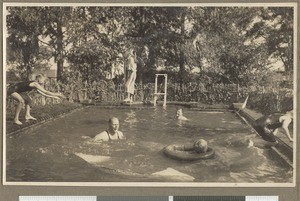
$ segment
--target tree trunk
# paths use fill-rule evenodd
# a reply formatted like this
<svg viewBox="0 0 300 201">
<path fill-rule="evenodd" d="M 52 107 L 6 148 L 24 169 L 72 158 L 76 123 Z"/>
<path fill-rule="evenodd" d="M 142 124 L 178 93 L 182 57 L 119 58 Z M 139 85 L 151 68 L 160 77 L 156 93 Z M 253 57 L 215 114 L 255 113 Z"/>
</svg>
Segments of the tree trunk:
<svg viewBox="0 0 300 201">
<path fill-rule="evenodd" d="M 144 8 L 142 7 L 140 7 L 139 10 L 141 18 L 140 19 L 140 27 L 138 33 L 139 42 L 137 43 L 138 47 L 136 48 L 137 50 L 136 54 L 137 60 L 137 82 L 141 84 L 142 86 L 143 80 L 143 71 L 144 66 L 142 61 L 141 63 L 142 57 L 142 53 L 144 45 L 144 42 L 143 42 L 145 35 L 145 27 L 144 25 L 145 21 L 145 17 Z"/>
<path fill-rule="evenodd" d="M 142 57 L 142 46 L 143 48 L 142 44 L 139 44 L 139 47 L 137 48 L 138 52 L 137 50 L 136 55 L 137 59 L 138 57 L 137 62 L 137 79 L 138 83 L 142 84 L 143 80 L 143 79 L 144 63 L 140 60 L 144 59 Z"/>
<path fill-rule="evenodd" d="M 62 26 L 62 22 L 60 18 L 58 18 L 57 23 L 57 59 L 57 80 L 62 80 L 63 68 L 64 59 L 63 58 L 63 35 Z"/>
<path fill-rule="evenodd" d="M 179 64 L 180 70 L 179 74 L 180 78 L 180 83 L 183 83 L 184 78 L 185 74 L 185 58 L 184 49 L 184 45 L 185 39 L 184 41 L 185 35 L 185 18 L 186 16 L 185 9 L 183 8 L 181 16 L 181 30 L 180 47 L 180 53 Z"/>
<path fill-rule="evenodd" d="M 26 69 L 26 75 L 27 79 L 30 79 L 30 77 L 32 73 L 32 69 L 30 63 L 30 54 L 31 52 L 26 48 L 24 48 L 23 51 L 23 58 L 24 66 Z"/>
</svg>

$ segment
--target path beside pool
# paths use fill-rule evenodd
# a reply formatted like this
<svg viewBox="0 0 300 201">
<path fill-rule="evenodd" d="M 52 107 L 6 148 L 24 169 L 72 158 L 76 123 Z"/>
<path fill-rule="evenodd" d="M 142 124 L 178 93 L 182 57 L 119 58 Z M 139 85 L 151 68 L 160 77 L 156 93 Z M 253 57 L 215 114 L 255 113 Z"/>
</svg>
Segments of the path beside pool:
<svg viewBox="0 0 300 201">
<path fill-rule="evenodd" d="M 41 125 L 44 123 L 63 116 L 80 109 L 83 108 L 81 104 L 77 103 L 70 103 L 66 102 L 66 103 L 55 104 L 51 105 L 39 106 L 34 107 L 31 111 L 32 116 L 36 117 L 38 119 L 36 120 L 32 120 L 28 122 L 25 121 L 24 116 L 24 109 L 20 115 L 21 117 L 20 119 L 23 123 L 23 125 L 17 125 L 13 123 L 13 115 L 15 114 L 6 114 L 6 135 L 9 136 L 16 134 L 22 131 L 36 126 Z"/>
<path fill-rule="evenodd" d="M 293 142 L 290 142 L 286 135 L 282 132 L 278 132 L 276 136 L 277 141 L 278 139 L 279 144 L 275 146 L 272 146 L 271 148 L 274 154 L 279 157 L 282 161 L 283 162 L 287 164 L 291 167 L 293 167 Z M 233 103 L 233 106 L 234 110 L 238 111 L 238 113 L 241 117 L 245 118 L 247 122 L 251 125 L 253 125 L 255 120 L 263 116 L 264 115 L 260 113 L 250 109 L 246 108 L 239 110 L 241 108 L 242 104 L 243 103 Z"/>
</svg>

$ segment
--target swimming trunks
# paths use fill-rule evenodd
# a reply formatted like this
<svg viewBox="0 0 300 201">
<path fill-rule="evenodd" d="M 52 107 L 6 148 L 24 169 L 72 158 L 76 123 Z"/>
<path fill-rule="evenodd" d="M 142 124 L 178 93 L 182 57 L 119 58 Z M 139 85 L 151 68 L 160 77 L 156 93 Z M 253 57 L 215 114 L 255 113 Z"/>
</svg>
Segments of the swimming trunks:
<svg viewBox="0 0 300 201">
<path fill-rule="evenodd" d="M 19 93 L 32 91 L 34 88 L 29 85 L 33 82 L 35 81 L 24 81 L 26 82 L 22 82 L 14 84 L 8 87 L 7 94 L 8 95 L 10 95 L 15 92 Z"/>
<path fill-rule="evenodd" d="M 11 95 L 13 93 L 17 92 L 24 100 L 26 105 L 31 105 L 32 100 L 26 92 L 32 91 L 35 88 L 31 87 L 30 88 L 30 84 L 35 81 L 24 81 L 26 82 L 22 82 L 15 84 L 14 84 L 8 87 L 7 94 L 7 96 Z"/>
</svg>

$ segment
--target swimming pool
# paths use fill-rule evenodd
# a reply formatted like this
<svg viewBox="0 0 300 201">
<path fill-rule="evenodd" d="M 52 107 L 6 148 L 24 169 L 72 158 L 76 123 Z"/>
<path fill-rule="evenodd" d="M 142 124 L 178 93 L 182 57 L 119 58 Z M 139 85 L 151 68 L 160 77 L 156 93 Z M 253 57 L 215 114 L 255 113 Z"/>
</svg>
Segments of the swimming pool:
<svg viewBox="0 0 300 201">
<path fill-rule="evenodd" d="M 195 111 L 184 108 L 184 114 L 191 120 L 187 121 L 179 121 L 174 118 L 178 106 L 169 106 L 165 109 L 161 107 L 149 107 L 133 108 L 129 107 L 115 108 L 105 108 L 104 107 L 87 107 L 82 110 L 74 112 L 62 118 L 57 119 L 23 132 L 19 135 L 12 136 L 6 139 L 6 182 L 148 182 L 175 182 L 180 181 L 170 177 L 153 176 L 153 174 L 170 168 L 193 178 L 193 182 L 244 183 L 292 183 L 292 170 L 272 157 L 269 150 L 252 147 L 240 142 L 247 138 L 256 136 L 254 131 L 245 124 L 232 112 Z M 210 146 L 215 149 L 216 155 L 213 159 L 190 162 L 184 162 L 171 159 L 163 154 L 162 149 L 169 144 L 179 144 L 193 141 L 200 138 L 207 140 Z M 92 144 L 87 142 L 82 136 L 94 136 L 107 128 L 107 121 L 110 116 L 117 116 L 120 120 L 120 128 L 127 140 Z M 84 160 L 80 156 L 91 156 L 90 161 Z"/>
</svg>

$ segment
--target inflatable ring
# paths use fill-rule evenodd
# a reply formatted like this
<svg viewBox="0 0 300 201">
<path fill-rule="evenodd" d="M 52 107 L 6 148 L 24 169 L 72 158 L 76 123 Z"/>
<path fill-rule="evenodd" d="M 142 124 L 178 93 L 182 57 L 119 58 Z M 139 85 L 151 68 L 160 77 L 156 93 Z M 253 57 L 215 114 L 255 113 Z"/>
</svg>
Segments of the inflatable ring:
<svg viewBox="0 0 300 201">
<path fill-rule="evenodd" d="M 177 145 L 173 144 L 166 147 L 165 147 L 163 151 L 165 155 L 171 158 L 179 160 L 190 161 L 200 160 L 209 159 L 214 157 L 215 153 L 213 149 L 209 147 L 206 153 L 198 153 L 194 151 L 187 151 L 184 149 L 184 145 Z"/>
</svg>

